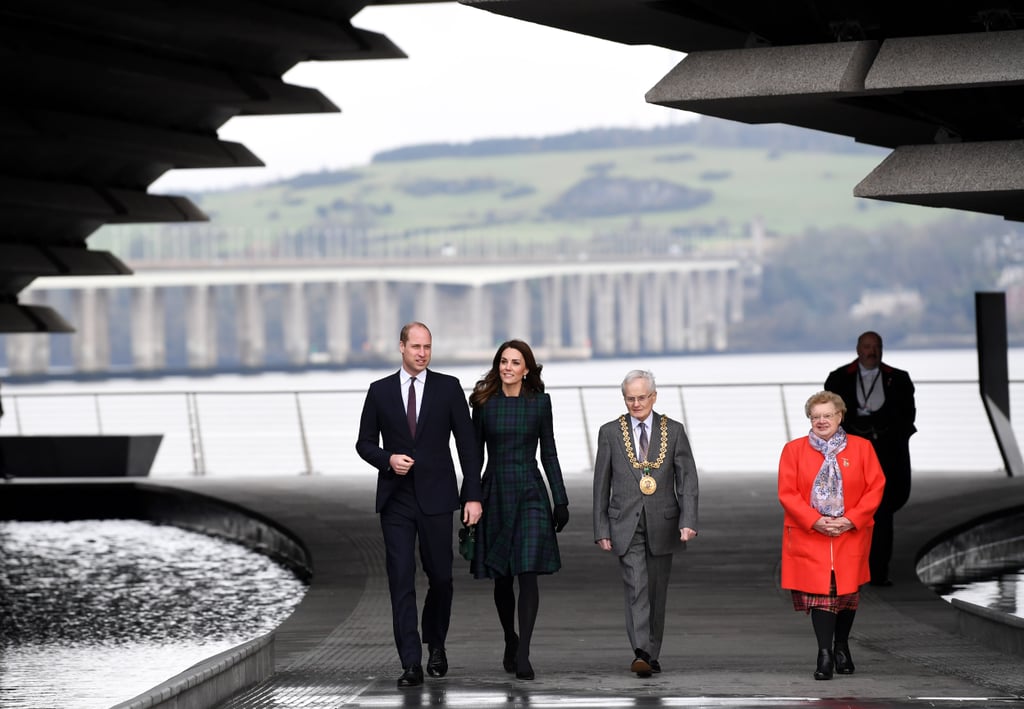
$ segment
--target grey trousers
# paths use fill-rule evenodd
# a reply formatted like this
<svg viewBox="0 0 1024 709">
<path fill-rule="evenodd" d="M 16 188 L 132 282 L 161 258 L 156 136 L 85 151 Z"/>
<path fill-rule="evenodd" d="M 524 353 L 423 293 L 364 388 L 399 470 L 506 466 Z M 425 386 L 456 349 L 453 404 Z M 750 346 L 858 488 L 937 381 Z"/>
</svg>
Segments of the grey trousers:
<svg viewBox="0 0 1024 709">
<path fill-rule="evenodd" d="M 667 591 L 671 573 L 673 554 L 651 555 L 647 544 L 645 519 L 642 515 L 640 522 L 627 550 L 619 559 L 624 585 L 626 630 L 632 648 L 646 651 L 654 661 L 659 658 L 662 644 L 666 611 Z"/>
</svg>

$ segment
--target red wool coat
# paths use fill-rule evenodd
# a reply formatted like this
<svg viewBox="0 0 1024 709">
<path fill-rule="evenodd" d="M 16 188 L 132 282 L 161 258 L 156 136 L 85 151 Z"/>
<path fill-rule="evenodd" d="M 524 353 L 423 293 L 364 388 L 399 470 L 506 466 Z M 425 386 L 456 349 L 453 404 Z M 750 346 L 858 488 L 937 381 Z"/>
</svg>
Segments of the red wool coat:
<svg viewBox="0 0 1024 709">
<path fill-rule="evenodd" d="M 780 458 L 778 480 L 778 496 L 784 511 L 784 526 L 782 543 L 781 588 L 819 594 L 829 594 L 830 569 L 835 568 L 838 595 L 851 593 L 870 580 L 868 561 L 873 525 L 873 515 L 880 503 L 885 482 L 882 470 L 870 441 L 858 436 L 848 435 L 846 448 L 837 455 L 842 477 L 845 511 L 844 516 L 852 522 L 854 529 L 837 537 L 830 537 L 813 530 L 812 526 L 822 515 L 810 505 L 811 488 L 825 457 L 813 448 L 806 436 L 786 443 Z"/>
</svg>

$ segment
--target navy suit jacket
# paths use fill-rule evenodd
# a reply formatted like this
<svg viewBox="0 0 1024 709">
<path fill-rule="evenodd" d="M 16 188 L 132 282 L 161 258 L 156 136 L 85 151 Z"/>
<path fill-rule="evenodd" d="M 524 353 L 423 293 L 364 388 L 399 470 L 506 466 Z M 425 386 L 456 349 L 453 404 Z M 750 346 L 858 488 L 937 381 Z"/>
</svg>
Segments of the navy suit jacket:
<svg viewBox="0 0 1024 709">
<path fill-rule="evenodd" d="M 415 460 L 411 474 L 417 501 L 425 514 L 439 514 L 459 509 L 464 501 L 482 501 L 480 478 L 481 461 L 465 395 L 458 378 L 428 370 L 423 390 L 415 437 L 409 432 L 402 390 L 401 371 L 373 382 L 368 390 L 361 416 L 356 448 L 358 455 L 378 470 L 376 498 L 376 511 L 380 512 L 403 479 L 389 467 L 391 454 L 406 454 Z M 461 496 L 451 450 L 451 437 L 453 433 L 463 476 Z"/>
</svg>

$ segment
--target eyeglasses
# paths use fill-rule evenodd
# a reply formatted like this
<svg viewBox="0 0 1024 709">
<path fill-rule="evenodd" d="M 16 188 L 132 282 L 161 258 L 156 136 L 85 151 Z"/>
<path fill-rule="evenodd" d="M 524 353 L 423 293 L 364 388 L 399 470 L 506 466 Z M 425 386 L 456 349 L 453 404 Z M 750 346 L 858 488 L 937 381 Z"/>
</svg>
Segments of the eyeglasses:
<svg viewBox="0 0 1024 709">
<path fill-rule="evenodd" d="M 839 413 L 831 413 L 827 414 L 823 414 L 811 415 L 810 418 L 811 422 L 819 420 L 830 421 L 836 417 Z"/>
<path fill-rule="evenodd" d="M 648 399 L 652 398 L 653 394 L 648 394 L 650 395 L 646 395 L 631 397 L 624 397 L 626 403 L 631 405 L 635 403 L 643 405 Z"/>
</svg>

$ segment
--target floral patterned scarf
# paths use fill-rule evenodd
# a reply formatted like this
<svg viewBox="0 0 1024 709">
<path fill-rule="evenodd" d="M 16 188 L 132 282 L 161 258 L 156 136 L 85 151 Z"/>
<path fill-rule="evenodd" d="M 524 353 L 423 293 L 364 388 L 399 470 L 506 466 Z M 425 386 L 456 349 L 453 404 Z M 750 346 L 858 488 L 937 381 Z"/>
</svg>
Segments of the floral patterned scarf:
<svg viewBox="0 0 1024 709">
<path fill-rule="evenodd" d="M 847 447 L 847 436 L 842 427 L 838 427 L 834 435 L 828 440 L 823 439 L 810 430 L 808 438 L 811 446 L 825 457 L 813 484 L 810 499 L 810 505 L 823 515 L 833 517 L 843 516 L 845 509 L 843 495 L 842 477 L 836 455 Z"/>
</svg>

